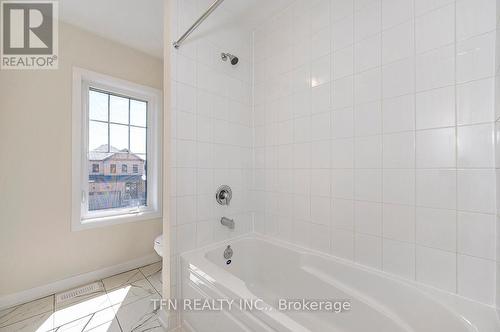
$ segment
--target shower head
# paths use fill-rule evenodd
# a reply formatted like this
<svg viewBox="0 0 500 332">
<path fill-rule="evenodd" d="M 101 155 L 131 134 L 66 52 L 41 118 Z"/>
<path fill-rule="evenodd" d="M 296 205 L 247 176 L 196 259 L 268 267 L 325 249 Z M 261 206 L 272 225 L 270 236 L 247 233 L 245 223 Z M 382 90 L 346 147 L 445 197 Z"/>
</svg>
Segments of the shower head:
<svg viewBox="0 0 500 332">
<path fill-rule="evenodd" d="M 239 60 L 236 56 L 229 53 L 221 53 L 221 58 L 223 61 L 227 61 L 227 59 L 229 59 L 231 64 L 234 65 L 236 65 L 237 64 Z"/>
</svg>

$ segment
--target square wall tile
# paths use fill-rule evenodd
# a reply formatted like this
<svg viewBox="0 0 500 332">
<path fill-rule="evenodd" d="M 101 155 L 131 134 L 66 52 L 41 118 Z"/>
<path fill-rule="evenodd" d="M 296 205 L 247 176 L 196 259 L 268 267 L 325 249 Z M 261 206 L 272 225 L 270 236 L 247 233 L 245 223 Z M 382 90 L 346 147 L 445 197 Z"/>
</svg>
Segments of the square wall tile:
<svg viewBox="0 0 500 332">
<path fill-rule="evenodd" d="M 359 41 L 364 39 L 381 31 L 381 19 L 380 0 L 374 6 L 371 2 L 372 5 L 359 10 L 360 11 L 355 12 L 354 21 L 354 35 L 355 41 Z"/>
<path fill-rule="evenodd" d="M 453 43 L 455 39 L 455 5 L 451 4 L 429 12 L 424 14 L 421 16 L 416 18 L 416 49 L 417 53 L 421 53 L 433 49 Z"/>
<path fill-rule="evenodd" d="M 496 198 L 495 169 L 487 170 L 457 170 L 458 196 L 457 198 L 459 210 L 491 214 L 494 214 L 496 210 Z"/>
<path fill-rule="evenodd" d="M 379 203 L 356 201 L 354 206 L 355 216 L 355 231 L 359 233 L 374 235 L 378 236 L 382 236 L 382 205 L 383 204 Z"/>
<path fill-rule="evenodd" d="M 381 134 L 382 130 L 382 116 L 381 103 L 378 101 L 372 102 L 356 105 L 354 111 L 354 121 L 355 125 L 354 130 L 355 136 L 365 136 L 376 135 Z"/>
<path fill-rule="evenodd" d="M 353 199 L 354 195 L 354 169 L 333 169 L 331 172 L 331 196 L 334 198 Z"/>
<path fill-rule="evenodd" d="M 415 169 L 383 169 L 383 203 L 403 204 L 414 205 L 415 203 Z"/>
<path fill-rule="evenodd" d="M 332 226 L 336 228 L 346 230 L 350 230 L 350 231 L 354 230 L 354 200 L 338 199 L 332 199 L 331 204 L 331 208 Z"/>
<path fill-rule="evenodd" d="M 416 170 L 416 194 L 417 192 L 416 203 L 417 206 L 449 209 L 455 209 L 457 205 L 456 201 L 457 199 L 457 172 L 454 170 Z"/>
<path fill-rule="evenodd" d="M 353 75 L 354 71 L 354 51 L 353 46 L 349 46 L 338 50 L 332 54 L 332 66 L 333 72 L 332 76 L 333 80 L 348 76 Z"/>
<path fill-rule="evenodd" d="M 332 24 L 332 34 L 333 50 L 338 50 L 346 47 L 354 43 L 354 16 L 348 16 L 337 21 Z M 303 48 L 303 46 L 300 47 Z"/>
<path fill-rule="evenodd" d="M 397 61 L 386 65 L 382 68 L 383 86 L 383 98 L 390 98 L 408 94 L 410 93 L 414 93 L 415 87 L 415 72 L 414 57 Z"/>
<path fill-rule="evenodd" d="M 494 78 L 489 78 L 480 80 L 458 85 L 457 88 L 457 121 L 458 125 L 476 124 L 486 122 L 493 122 L 495 118 L 495 82 Z"/>
<path fill-rule="evenodd" d="M 348 231 L 340 229 L 333 229 L 331 233 L 331 253 L 336 256 L 350 260 L 354 259 L 354 234 L 352 231 Z"/>
<path fill-rule="evenodd" d="M 383 100 L 383 129 L 384 133 L 388 133 L 415 130 L 415 104 L 414 100 L 415 98 L 413 94 L 392 98 Z"/>
<path fill-rule="evenodd" d="M 450 46 L 446 46 L 423 53 L 418 55 L 416 61 L 416 91 L 422 91 L 447 86 L 455 83 L 455 49 L 454 44 Z"/>
<path fill-rule="evenodd" d="M 354 0 L 333 0 L 330 7 L 331 9 L 331 17 L 332 21 L 338 21 L 338 20 L 347 16 L 352 16 L 354 11 Z"/>
<path fill-rule="evenodd" d="M 431 90 L 423 92 L 417 94 L 416 99 L 416 129 L 425 129 L 454 126 L 455 124 L 455 88 L 452 86 Z"/>
<path fill-rule="evenodd" d="M 414 132 L 399 132 L 401 133 L 387 134 L 383 136 L 383 168 L 414 168 L 415 164 L 415 136 Z"/>
<path fill-rule="evenodd" d="M 457 223 L 456 211 L 452 210 L 448 210 L 427 208 L 417 207 L 416 214 L 416 240 L 417 244 L 425 246 L 454 252 L 456 251 Z"/>
<path fill-rule="evenodd" d="M 383 237 L 395 240 L 413 243 L 415 242 L 415 206 L 392 204 L 383 203 Z"/>
<path fill-rule="evenodd" d="M 381 134 L 376 136 L 358 137 L 355 140 L 354 148 L 355 154 L 355 168 L 382 168 L 382 138 Z"/>
<path fill-rule="evenodd" d="M 382 239 L 379 237 L 369 235 L 357 234 L 355 236 L 355 248 L 354 257 L 356 262 L 365 265 L 375 268 L 380 269 L 382 268 Z"/>
<path fill-rule="evenodd" d="M 414 52 L 414 36 L 413 21 L 409 21 L 392 27 L 382 32 L 382 63 L 385 64 L 413 56 Z M 410 2 L 413 0 L 384 0 L 388 1 L 401 3 L 406 2 Z"/>
<path fill-rule="evenodd" d="M 495 304 L 495 273 L 496 265 L 494 261 L 486 260 L 469 256 L 459 255 L 458 260 L 457 272 L 458 276 L 458 294 L 488 304 Z"/>
<path fill-rule="evenodd" d="M 457 131 L 458 137 L 457 145 L 458 149 L 458 168 L 495 168 L 494 130 L 494 124 L 492 124 L 477 125 L 458 127 Z"/>
<path fill-rule="evenodd" d="M 354 140 L 351 138 L 347 138 L 343 139 L 333 139 L 331 142 L 331 166 L 333 169 L 337 169 L 354 168 Z"/>
<path fill-rule="evenodd" d="M 454 168 L 456 165 L 456 145 L 455 128 L 444 128 L 442 129 L 434 129 L 421 131 L 417 131 L 416 136 L 416 162 L 417 168 Z"/>
<path fill-rule="evenodd" d="M 316 196 L 330 197 L 330 169 L 311 169 L 311 193 Z"/>
<path fill-rule="evenodd" d="M 456 8 L 457 24 L 456 26 L 457 30 L 457 40 L 462 40 L 490 31 L 495 30 L 496 26 L 496 9 L 497 5 L 495 0 L 462 0 L 457 2 Z"/>
<path fill-rule="evenodd" d="M 420 282 L 452 292 L 456 292 L 457 286 L 457 280 L 456 275 L 457 271 L 456 260 L 456 254 L 445 251 L 425 247 L 417 246 L 416 257 L 416 280 Z"/>
<path fill-rule="evenodd" d="M 415 278 L 415 245 L 407 243 L 384 239 L 383 244 L 383 270 L 385 271 L 411 280 Z"/>
<path fill-rule="evenodd" d="M 420 16 L 426 13 L 444 6 L 448 4 L 456 2 L 453 0 L 414 0 L 415 2 L 415 14 L 416 16 Z"/>
<path fill-rule="evenodd" d="M 482 214 L 463 212 L 458 211 L 458 224 L 457 249 L 459 253 L 491 260 L 495 260 L 495 246 L 496 236 L 495 215 Z"/>
<path fill-rule="evenodd" d="M 332 103 L 331 105 L 333 110 L 345 109 L 353 106 L 354 100 L 354 80 L 353 76 L 348 76 L 343 78 L 333 81 L 331 85 L 332 87 Z"/>
<path fill-rule="evenodd" d="M 495 76 L 495 32 L 491 32 L 486 34 L 480 35 L 458 43 L 457 46 L 457 82 L 461 83 L 484 78 Z"/>
<path fill-rule="evenodd" d="M 380 33 L 371 37 L 362 40 L 356 43 L 354 47 L 354 68 L 356 73 L 362 72 L 375 67 L 379 67 L 381 64 L 381 57 L 382 37 Z"/>
<path fill-rule="evenodd" d="M 375 68 L 355 75 L 354 80 L 354 84 L 355 104 L 362 104 L 381 99 L 381 86 L 382 82 L 381 77 L 381 68 Z"/>
<path fill-rule="evenodd" d="M 382 170 L 378 169 L 356 169 L 355 172 L 355 198 L 356 200 L 376 202 L 382 202 Z"/>
<path fill-rule="evenodd" d="M 333 111 L 331 115 L 331 128 L 332 138 L 348 138 L 354 136 L 354 114 L 352 109 L 348 108 L 343 110 Z"/>
<path fill-rule="evenodd" d="M 311 241 L 311 248 L 325 253 L 330 253 L 330 231 L 328 226 L 313 224 L 311 224 L 311 235 L 310 233 Z"/>
<path fill-rule="evenodd" d="M 330 223 L 330 208 L 331 202 L 329 197 L 311 196 L 310 208 L 311 212 L 311 221 L 314 223 L 323 225 L 328 226 Z"/>
<path fill-rule="evenodd" d="M 414 0 L 382 0 L 382 28 L 385 29 L 412 19 L 414 11 Z"/>
</svg>

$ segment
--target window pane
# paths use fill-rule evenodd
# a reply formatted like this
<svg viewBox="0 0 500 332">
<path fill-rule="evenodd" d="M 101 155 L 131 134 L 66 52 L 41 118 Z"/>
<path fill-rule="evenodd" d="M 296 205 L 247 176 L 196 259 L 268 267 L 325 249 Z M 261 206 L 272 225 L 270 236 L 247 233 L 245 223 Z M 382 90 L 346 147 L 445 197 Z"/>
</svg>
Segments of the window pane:
<svg viewBox="0 0 500 332">
<path fill-rule="evenodd" d="M 89 92 L 89 117 L 91 120 L 95 120 L 108 121 L 108 96 L 107 94 L 91 90 Z"/>
<path fill-rule="evenodd" d="M 128 124 L 129 116 L 128 112 L 129 108 L 129 99 L 121 97 L 110 95 L 110 121 L 117 123 Z"/>
<path fill-rule="evenodd" d="M 107 152 L 108 136 L 108 127 L 107 123 L 98 122 L 94 121 L 89 121 L 89 151 L 94 151 L 97 149 L 102 152 Z"/>
<path fill-rule="evenodd" d="M 125 125 L 121 125 L 111 124 L 110 127 L 110 143 L 111 147 L 110 148 L 112 152 L 115 152 L 124 150 L 128 150 L 128 140 L 129 138 L 128 133 L 128 129 L 129 127 Z"/>
<path fill-rule="evenodd" d="M 89 174 L 89 184 L 88 207 L 89 211 L 108 210 L 126 208 L 135 208 L 147 205 L 146 152 L 146 121 L 147 103 L 100 92 L 89 91 L 89 115 L 91 119 L 89 123 L 89 156 L 88 160 Z M 129 100 L 133 104 L 131 113 L 129 115 Z M 135 127 L 131 127 L 129 121 L 130 115 L 131 121 Z M 108 96 L 109 98 L 109 119 L 108 116 Z M 129 154 L 130 148 L 134 153 Z M 95 119 L 103 122 L 93 121 Z"/>
<path fill-rule="evenodd" d="M 145 154 L 146 152 L 146 129 L 144 128 L 130 127 L 130 148 L 132 153 L 141 154 Z"/>
<path fill-rule="evenodd" d="M 146 122 L 147 104 L 146 102 L 134 100 L 130 100 L 130 124 L 132 125 L 146 127 Z"/>
</svg>

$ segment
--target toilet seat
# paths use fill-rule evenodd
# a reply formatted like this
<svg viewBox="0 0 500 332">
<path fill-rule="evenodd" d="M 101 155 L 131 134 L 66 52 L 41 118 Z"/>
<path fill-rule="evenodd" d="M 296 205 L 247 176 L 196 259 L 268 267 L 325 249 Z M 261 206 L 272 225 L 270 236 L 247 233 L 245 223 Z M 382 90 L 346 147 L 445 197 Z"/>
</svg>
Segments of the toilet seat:
<svg viewBox="0 0 500 332">
<path fill-rule="evenodd" d="M 154 243 L 154 249 L 161 258 L 163 255 L 163 234 L 162 234 L 155 238 Z"/>
</svg>

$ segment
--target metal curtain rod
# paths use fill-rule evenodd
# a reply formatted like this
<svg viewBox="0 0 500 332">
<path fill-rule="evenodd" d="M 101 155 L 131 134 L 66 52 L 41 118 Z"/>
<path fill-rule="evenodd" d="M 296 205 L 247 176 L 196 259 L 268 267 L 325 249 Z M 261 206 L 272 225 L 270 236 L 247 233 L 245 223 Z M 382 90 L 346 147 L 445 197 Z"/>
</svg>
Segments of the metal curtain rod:
<svg viewBox="0 0 500 332">
<path fill-rule="evenodd" d="M 180 47 L 183 42 L 200 24 L 218 7 L 224 0 L 216 0 L 196 21 L 177 41 L 173 43 L 173 45 L 176 49 Z"/>
</svg>

